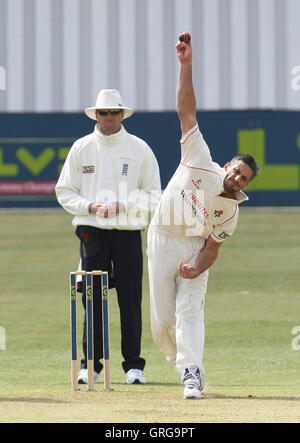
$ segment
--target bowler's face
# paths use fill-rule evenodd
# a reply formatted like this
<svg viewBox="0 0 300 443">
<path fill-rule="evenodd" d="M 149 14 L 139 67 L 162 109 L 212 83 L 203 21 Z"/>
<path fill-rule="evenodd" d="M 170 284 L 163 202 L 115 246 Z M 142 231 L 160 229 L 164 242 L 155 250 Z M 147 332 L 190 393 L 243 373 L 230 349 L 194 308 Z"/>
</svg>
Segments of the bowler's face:
<svg viewBox="0 0 300 443">
<path fill-rule="evenodd" d="M 116 133 L 120 131 L 121 127 L 121 123 L 123 119 L 124 115 L 124 111 L 122 109 L 119 114 L 115 115 L 115 114 L 110 112 L 109 111 L 107 115 L 100 115 L 98 111 L 96 111 L 96 116 L 98 124 L 98 127 L 103 134 L 107 135 L 111 135 Z"/>
<path fill-rule="evenodd" d="M 241 190 L 246 188 L 250 181 L 253 176 L 253 172 L 251 168 L 247 164 L 240 160 L 235 160 L 232 164 L 228 163 L 224 166 L 227 173 L 223 183 L 225 191 L 233 194 Z"/>
</svg>

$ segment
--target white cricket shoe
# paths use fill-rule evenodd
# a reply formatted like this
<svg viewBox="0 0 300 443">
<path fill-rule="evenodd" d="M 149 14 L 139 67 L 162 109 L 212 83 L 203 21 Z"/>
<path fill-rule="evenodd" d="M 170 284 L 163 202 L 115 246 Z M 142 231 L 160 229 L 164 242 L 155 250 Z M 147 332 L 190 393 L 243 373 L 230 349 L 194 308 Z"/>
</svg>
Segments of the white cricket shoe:
<svg viewBox="0 0 300 443">
<path fill-rule="evenodd" d="M 146 380 L 144 376 L 143 371 L 138 369 L 131 369 L 126 373 L 127 377 L 127 383 L 130 384 L 146 384 Z"/>
<path fill-rule="evenodd" d="M 86 369 L 82 369 L 79 371 L 78 378 L 78 383 L 81 384 L 88 384 L 88 370 Z M 99 375 L 98 373 L 94 371 L 94 382 L 97 383 L 98 381 Z"/>
<path fill-rule="evenodd" d="M 199 368 L 195 367 L 185 368 L 185 372 L 182 380 L 184 388 L 184 398 L 187 399 L 198 399 L 203 397 L 202 391 L 204 387 L 204 378 L 202 373 L 201 375 Z"/>
</svg>

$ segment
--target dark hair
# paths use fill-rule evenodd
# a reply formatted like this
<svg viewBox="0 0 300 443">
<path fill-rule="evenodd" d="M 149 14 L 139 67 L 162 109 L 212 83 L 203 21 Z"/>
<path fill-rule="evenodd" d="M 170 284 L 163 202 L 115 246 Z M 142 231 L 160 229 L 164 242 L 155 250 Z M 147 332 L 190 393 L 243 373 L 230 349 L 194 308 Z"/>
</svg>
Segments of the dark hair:
<svg viewBox="0 0 300 443">
<path fill-rule="evenodd" d="M 255 159 L 252 155 L 248 154 L 238 154 L 231 160 L 231 164 L 236 161 L 241 161 L 248 165 L 251 169 L 253 173 L 253 175 L 250 181 L 254 178 L 256 177 L 260 170 L 260 169 L 257 164 Z"/>
</svg>

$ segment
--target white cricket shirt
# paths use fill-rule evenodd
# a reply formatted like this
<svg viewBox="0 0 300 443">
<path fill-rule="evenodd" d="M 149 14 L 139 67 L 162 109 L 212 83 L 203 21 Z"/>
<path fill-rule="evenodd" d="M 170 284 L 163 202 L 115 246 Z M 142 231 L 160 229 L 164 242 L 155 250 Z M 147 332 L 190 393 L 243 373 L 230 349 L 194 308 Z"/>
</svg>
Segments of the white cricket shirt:
<svg viewBox="0 0 300 443">
<path fill-rule="evenodd" d="M 242 191 L 237 194 L 237 200 L 226 198 L 219 196 L 223 191 L 223 182 L 226 175 L 225 169 L 212 161 L 209 149 L 197 125 L 182 137 L 181 144 L 182 153 L 180 163 L 164 192 L 151 222 L 153 228 L 171 235 L 180 237 L 191 236 L 198 236 L 206 239 L 210 234 L 216 242 L 221 242 L 233 234 L 237 223 L 238 215 L 238 203 L 249 199 Z"/>
<path fill-rule="evenodd" d="M 141 139 L 127 132 L 123 126 L 118 133 L 108 136 L 101 133 L 96 126 L 94 132 L 76 141 L 70 150 L 56 186 L 56 194 L 59 202 L 64 209 L 75 216 L 72 222 L 74 226 L 87 225 L 107 229 L 141 230 L 148 225 L 149 213 L 153 212 L 157 205 L 161 194 L 161 189 L 158 163 L 150 147 Z M 122 202 L 126 208 L 126 212 L 120 213 L 117 217 L 105 218 L 89 214 L 89 205 L 94 202 L 109 204 L 118 201 Z"/>
</svg>

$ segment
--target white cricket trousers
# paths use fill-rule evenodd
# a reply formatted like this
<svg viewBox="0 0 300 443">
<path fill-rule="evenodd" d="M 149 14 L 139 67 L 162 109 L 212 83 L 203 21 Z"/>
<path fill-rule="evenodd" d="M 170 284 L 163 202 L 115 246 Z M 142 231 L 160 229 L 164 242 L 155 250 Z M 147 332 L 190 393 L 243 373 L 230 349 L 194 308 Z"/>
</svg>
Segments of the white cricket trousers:
<svg viewBox="0 0 300 443">
<path fill-rule="evenodd" d="M 188 237 L 180 238 L 167 235 L 156 230 L 150 226 L 148 230 L 148 245 L 147 249 L 150 295 L 151 321 L 152 336 L 155 343 L 166 356 L 168 361 L 174 364 L 177 370 L 182 374 L 187 367 L 196 366 L 204 373 L 203 356 L 205 336 L 204 321 L 204 307 L 209 271 L 207 270 L 195 279 L 182 279 L 178 273 L 178 265 L 180 261 L 194 265 L 197 256 L 204 245 L 204 240 L 197 237 Z"/>
</svg>

